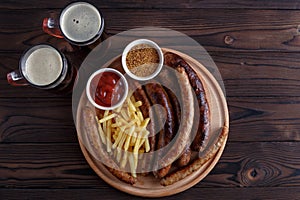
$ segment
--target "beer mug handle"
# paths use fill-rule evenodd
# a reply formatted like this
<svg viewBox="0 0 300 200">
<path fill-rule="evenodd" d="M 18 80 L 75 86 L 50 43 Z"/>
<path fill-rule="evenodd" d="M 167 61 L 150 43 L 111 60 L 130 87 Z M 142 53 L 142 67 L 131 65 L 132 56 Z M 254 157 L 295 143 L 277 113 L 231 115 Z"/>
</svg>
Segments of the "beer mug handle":
<svg viewBox="0 0 300 200">
<path fill-rule="evenodd" d="M 52 18 L 51 17 L 47 18 L 44 18 L 43 23 L 43 31 L 48 34 L 58 38 L 63 38 L 63 34 L 61 32 L 59 28 L 59 23 L 57 19 L 56 18 Z"/>
<path fill-rule="evenodd" d="M 13 71 L 7 74 L 7 80 L 10 85 L 17 86 L 22 86 L 29 85 L 29 84 L 26 80 L 21 74 L 19 70 L 14 70 L 16 71 Z"/>
</svg>

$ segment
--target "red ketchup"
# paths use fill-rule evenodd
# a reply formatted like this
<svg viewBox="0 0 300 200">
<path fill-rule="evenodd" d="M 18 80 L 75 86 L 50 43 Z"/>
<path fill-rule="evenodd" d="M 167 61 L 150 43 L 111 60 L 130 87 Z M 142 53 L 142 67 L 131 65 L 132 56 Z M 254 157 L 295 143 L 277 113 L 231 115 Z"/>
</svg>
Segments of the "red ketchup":
<svg viewBox="0 0 300 200">
<path fill-rule="evenodd" d="M 117 74 L 113 72 L 103 72 L 99 74 L 92 80 L 91 87 L 91 94 L 95 94 L 94 97 L 95 101 L 98 105 L 108 107 L 112 106 L 116 104 L 120 101 L 123 96 L 125 92 L 124 83 L 120 76 Z"/>
</svg>

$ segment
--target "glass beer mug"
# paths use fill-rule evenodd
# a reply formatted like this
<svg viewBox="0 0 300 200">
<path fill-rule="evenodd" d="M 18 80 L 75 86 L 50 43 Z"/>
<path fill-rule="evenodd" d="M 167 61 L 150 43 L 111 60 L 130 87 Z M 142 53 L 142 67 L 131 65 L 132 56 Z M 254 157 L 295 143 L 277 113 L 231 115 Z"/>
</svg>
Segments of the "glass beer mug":
<svg viewBox="0 0 300 200">
<path fill-rule="evenodd" d="M 76 2 L 70 4 L 63 9 L 58 18 L 45 18 L 43 21 L 43 28 L 44 32 L 56 37 L 60 38 L 64 38 L 70 43 L 78 46 L 82 46 L 91 44 L 97 40 L 103 35 L 104 27 L 104 19 L 102 15 L 98 9 L 90 3 L 84 2 Z"/>
<path fill-rule="evenodd" d="M 25 52 L 21 58 L 19 64 L 19 69 L 11 72 L 7 74 L 7 79 L 8 83 L 14 86 L 19 86 L 30 85 L 40 89 L 55 89 L 56 92 L 60 91 L 69 92 L 72 90 L 74 83 L 76 79 L 76 70 L 68 64 L 67 60 L 63 54 L 58 50 L 52 46 L 45 44 L 41 44 L 32 47 Z"/>
</svg>

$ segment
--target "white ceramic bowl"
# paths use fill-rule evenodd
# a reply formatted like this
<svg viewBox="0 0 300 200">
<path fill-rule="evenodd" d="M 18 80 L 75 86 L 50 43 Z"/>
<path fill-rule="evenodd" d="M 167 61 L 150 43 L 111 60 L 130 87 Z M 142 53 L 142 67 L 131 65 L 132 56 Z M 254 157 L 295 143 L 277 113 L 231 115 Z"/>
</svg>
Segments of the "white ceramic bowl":
<svg viewBox="0 0 300 200">
<path fill-rule="evenodd" d="M 122 74 L 117 70 L 110 68 L 102 68 L 104 69 L 100 69 L 93 73 L 89 78 L 87 82 L 86 89 L 86 94 L 91 104 L 97 108 L 103 110 L 112 110 L 122 105 L 124 102 L 128 94 L 128 83 L 126 79 L 123 74 Z M 90 89 L 92 81 L 95 77 L 104 72 L 112 72 L 118 75 L 123 82 L 124 84 L 124 94 L 118 103 L 109 107 L 98 105 L 100 104 L 97 104 L 92 96 Z"/>
<path fill-rule="evenodd" d="M 160 47 L 154 42 L 150 40 L 146 39 L 137 39 L 139 40 L 135 40 L 128 44 L 125 48 L 122 55 L 122 65 L 125 72 L 132 78 L 136 80 L 143 81 L 149 80 L 154 78 L 154 77 L 158 75 L 162 68 L 164 62 L 164 58 L 163 53 Z M 141 44 L 145 44 L 150 46 L 156 50 L 159 56 L 159 61 L 158 66 L 155 71 L 151 75 L 143 77 L 133 74 L 128 68 L 126 62 L 126 58 L 129 51 L 135 46 Z"/>
</svg>

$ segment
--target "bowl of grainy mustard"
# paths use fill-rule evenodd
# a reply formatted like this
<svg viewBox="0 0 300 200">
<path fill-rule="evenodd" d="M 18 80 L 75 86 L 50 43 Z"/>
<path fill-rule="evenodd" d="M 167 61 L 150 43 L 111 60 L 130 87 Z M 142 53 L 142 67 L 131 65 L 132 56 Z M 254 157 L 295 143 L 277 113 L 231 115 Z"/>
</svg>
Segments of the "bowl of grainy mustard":
<svg viewBox="0 0 300 200">
<path fill-rule="evenodd" d="M 122 57 L 122 65 L 126 73 L 132 78 L 137 80 L 144 81 L 152 79 L 159 74 L 162 68 L 164 60 L 163 53 L 160 47 L 154 42 L 150 40 L 146 39 L 139 39 L 133 41 L 126 46 L 123 52 Z"/>
</svg>

